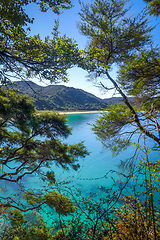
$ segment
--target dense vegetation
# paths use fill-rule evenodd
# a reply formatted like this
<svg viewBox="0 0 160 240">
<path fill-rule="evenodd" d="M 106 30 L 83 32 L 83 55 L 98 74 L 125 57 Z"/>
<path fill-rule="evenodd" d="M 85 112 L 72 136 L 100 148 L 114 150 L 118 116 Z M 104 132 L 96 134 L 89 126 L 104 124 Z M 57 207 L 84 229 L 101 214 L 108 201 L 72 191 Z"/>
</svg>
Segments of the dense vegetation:
<svg viewBox="0 0 160 240">
<path fill-rule="evenodd" d="M 38 192 L 33 189 L 29 191 L 24 187 L 23 180 L 26 176 L 35 176 L 52 186 L 55 181 L 55 176 L 54 169 L 50 169 L 55 164 L 65 169 L 71 167 L 77 171 L 79 165 L 77 161 L 79 157 L 84 158 L 88 153 L 82 142 L 71 145 L 64 144 L 62 140 L 72 133 L 70 129 L 67 125 L 65 117 L 48 111 L 38 114 L 31 100 L 25 95 L 19 94 L 8 87 L 13 79 L 26 79 L 33 76 L 51 81 L 67 81 L 67 69 L 76 64 L 80 58 L 80 54 L 76 44 L 70 39 L 65 36 L 63 37 L 58 36 L 57 27 L 56 23 L 52 34 L 52 38 L 47 37 L 42 41 L 39 35 L 33 36 L 29 36 L 30 28 L 26 27 L 34 21 L 25 13 L 25 6 L 33 2 L 39 5 L 42 12 L 46 12 L 49 9 L 58 14 L 63 9 L 70 8 L 72 3 L 68 0 L 42 1 L 37 0 L 33 1 L 16 1 L 8 0 L 6 1 L 0 1 L 0 20 L 1 24 L 0 31 L 0 80 L 1 84 L 0 91 L 0 163 L 1 169 L 0 176 L 1 186 L 0 190 L 2 194 L 0 197 L 0 239 L 16 239 L 19 234 L 21 239 L 27 238 L 34 239 L 33 232 L 36 232 L 35 237 L 39 239 L 37 224 L 35 218 L 35 224 L 31 225 L 31 233 L 25 234 L 25 229 L 20 230 L 21 226 L 26 222 L 22 213 L 36 209 L 41 209 L 43 205 L 55 210 L 60 214 L 66 215 L 74 211 L 73 205 L 69 199 L 61 194 L 51 189 L 51 191 L 46 193 L 45 188 Z M 19 188 L 18 196 L 4 195 L 2 192 L 6 190 L 2 187 L 4 182 L 8 185 L 12 183 L 12 188 L 15 189 Z"/>
<path fill-rule="evenodd" d="M 145 186 L 146 191 L 141 194 L 137 193 L 136 184 L 133 188 L 133 192 L 128 195 L 125 199 L 125 203 L 122 208 L 117 210 L 116 216 L 110 226 L 110 235 L 103 239 L 159 239 L 160 235 L 159 222 L 160 210 L 155 195 L 160 190 L 157 184 L 160 168 L 159 163 L 159 159 L 150 159 L 149 151 L 159 151 L 160 143 L 160 131 L 159 118 L 160 98 L 159 94 L 160 72 L 160 62 L 159 47 L 155 44 L 151 33 L 154 28 L 149 22 L 148 13 L 146 9 L 139 14 L 129 16 L 130 8 L 126 1 L 106 1 L 96 0 L 89 5 L 82 3 L 80 15 L 81 21 L 78 26 L 82 34 L 88 37 L 89 41 L 87 48 L 85 49 L 86 65 L 82 67 L 88 70 L 91 79 L 95 80 L 98 76 L 111 82 L 112 88 L 121 95 L 123 99 L 123 103 L 106 107 L 107 113 L 103 113 L 93 126 L 93 129 L 105 147 L 110 148 L 113 154 L 118 154 L 132 144 L 135 146 L 135 154 L 126 160 L 123 159 L 119 167 L 124 174 L 125 171 L 131 173 L 134 179 L 139 177 L 139 173 L 143 175 L 143 182 L 141 186 Z M 149 13 L 158 16 L 159 14 L 160 1 L 146 1 L 151 3 L 148 5 Z M 112 77 L 112 70 L 113 66 L 117 66 L 117 78 Z M 128 95 L 134 96 L 136 106 L 129 101 Z M 108 91 L 107 82 L 102 82 L 102 87 Z M 152 148 L 147 144 L 150 140 L 152 143 Z M 137 158 L 139 162 L 138 171 L 137 168 Z"/>
<path fill-rule="evenodd" d="M 37 110 L 59 110 L 57 111 L 64 110 L 101 110 L 105 109 L 107 105 L 118 103 L 123 101 L 124 100 L 120 97 L 113 97 L 105 99 L 102 99 L 95 96 L 85 91 L 80 89 L 76 89 L 72 87 L 68 87 L 61 85 L 50 85 L 45 87 L 41 86 L 38 85 L 31 81 L 20 81 L 9 86 L 13 89 L 18 93 L 28 94 L 32 99 L 35 106 Z M 130 101 L 134 101 L 131 97 L 130 99 L 129 97 Z"/>
<path fill-rule="evenodd" d="M 19 93 L 27 93 L 34 100 L 34 104 L 37 110 L 45 110 L 43 109 L 50 110 L 101 110 L 105 108 L 106 107 L 106 103 L 105 103 L 99 98 L 91 94 L 80 89 L 76 89 L 71 87 L 67 87 L 62 85 L 50 85 L 45 87 L 39 86 L 36 84 L 30 81 L 26 82 L 21 81 L 16 84 L 13 85 L 12 88 L 17 88 L 19 89 Z"/>
<path fill-rule="evenodd" d="M 5 240 L 72 239 L 111 239 L 158 240 L 160 236 L 159 218 L 160 210 L 157 200 L 159 195 L 159 181 L 160 163 L 159 159 L 150 160 L 149 151 L 159 151 L 160 143 L 159 106 L 159 87 L 160 65 L 159 48 L 154 45 L 151 32 L 153 28 L 148 24 L 148 14 L 159 15 L 160 1 L 156 0 L 147 1 L 148 9 L 136 16 L 129 16 L 129 8 L 126 0 L 95 0 L 90 4 L 81 4 L 81 21 L 78 26 L 81 32 L 89 38 L 88 46 L 82 53 L 74 42 L 65 36 L 61 38 L 58 34 L 58 23 L 54 27 L 52 40 L 47 36 L 43 42 L 39 35 L 30 37 L 28 25 L 34 21 L 25 12 L 25 6 L 33 2 L 40 6 L 41 12 L 51 9 L 58 14 L 61 9 L 71 8 L 71 1 L 67 0 L 54 1 L 50 0 L 9 0 L 0 2 L 1 39 L 0 48 L 0 79 L 1 83 L 0 92 L 0 162 L 1 166 L 0 181 L 13 184 L 15 190 L 19 188 L 18 195 L 6 196 L 2 195 L 5 190 L 1 186 L 0 207 L 0 238 Z M 119 174 L 121 181 L 117 182 L 112 176 L 113 184 L 109 189 L 101 185 L 98 193 L 93 193 L 88 197 L 82 195 L 80 190 L 70 189 L 65 181 L 57 182 L 53 163 L 65 169 L 71 167 L 76 171 L 79 166 L 77 159 L 81 157 L 85 157 L 88 153 L 82 142 L 71 145 L 64 144 L 62 140 L 72 132 L 66 124 L 66 118 L 53 112 L 45 111 L 38 114 L 31 100 L 25 95 L 19 94 L 8 87 L 13 78 L 26 79 L 33 76 L 52 81 L 67 81 L 67 69 L 74 65 L 78 65 L 85 69 L 87 69 L 92 79 L 102 76 L 110 80 L 114 88 L 122 97 L 124 103 L 108 106 L 107 113 L 102 114 L 101 118 L 93 125 L 93 129 L 105 146 L 110 148 L 116 154 L 125 149 L 132 143 L 135 147 L 135 155 L 121 164 Z M 24 180 L 27 175 L 37 177 L 37 181 L 42 180 L 43 188 L 39 190 L 25 188 Z M 46 212 L 48 217 L 57 212 L 57 221 L 53 218 L 50 229 L 42 217 L 41 212 Z M 110 71 L 115 63 L 119 70 L 117 79 L 113 79 Z M 138 103 L 135 107 L 126 95 L 132 95 Z M 104 179 L 116 172 L 105 173 Z M 152 141 L 152 149 L 147 144 L 148 140 Z M 108 91 L 107 85 L 101 83 L 102 87 Z M 142 188 L 141 192 L 138 191 L 138 185 Z"/>
</svg>

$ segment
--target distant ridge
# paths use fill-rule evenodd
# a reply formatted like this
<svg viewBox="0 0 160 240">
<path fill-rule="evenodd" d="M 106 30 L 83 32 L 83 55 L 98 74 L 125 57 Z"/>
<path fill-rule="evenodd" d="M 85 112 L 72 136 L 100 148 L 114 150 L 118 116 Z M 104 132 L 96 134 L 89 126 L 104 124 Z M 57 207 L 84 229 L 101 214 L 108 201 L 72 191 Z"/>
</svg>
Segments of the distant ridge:
<svg viewBox="0 0 160 240">
<path fill-rule="evenodd" d="M 40 86 L 37 84 L 31 81 L 18 81 L 11 87 L 17 89 L 18 88 L 20 93 L 25 94 L 29 94 L 29 96 L 33 98 L 35 106 L 36 106 L 37 110 L 45 110 L 43 109 L 50 110 L 74 110 L 72 111 L 79 110 L 101 110 L 107 107 L 108 103 L 109 104 L 117 103 L 122 101 L 122 98 L 115 98 L 117 97 L 107 99 L 103 99 L 96 97 L 96 96 L 81 89 L 77 89 L 72 87 L 67 87 L 63 85 L 58 85 Z"/>
</svg>

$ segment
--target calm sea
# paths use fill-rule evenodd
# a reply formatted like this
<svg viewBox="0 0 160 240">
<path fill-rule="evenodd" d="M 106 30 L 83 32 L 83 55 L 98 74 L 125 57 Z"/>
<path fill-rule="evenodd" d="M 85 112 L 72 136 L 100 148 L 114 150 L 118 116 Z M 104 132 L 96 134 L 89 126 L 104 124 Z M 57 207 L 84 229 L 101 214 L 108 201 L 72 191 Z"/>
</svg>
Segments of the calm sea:
<svg viewBox="0 0 160 240">
<path fill-rule="evenodd" d="M 87 149 L 91 154 L 83 159 L 79 159 L 80 167 L 78 171 L 74 171 L 72 168 L 67 171 L 53 164 L 53 169 L 55 172 L 57 182 L 63 184 L 63 181 L 68 182 L 68 186 L 77 188 L 85 195 L 91 192 L 97 192 L 99 186 L 103 186 L 107 187 L 112 186 L 114 182 L 119 184 L 119 176 L 113 172 L 108 174 L 106 179 L 104 176 L 111 170 L 118 170 L 117 164 L 118 165 L 122 159 L 123 161 L 134 154 L 135 148 L 131 146 L 125 151 L 121 153 L 115 157 L 112 155 L 111 151 L 103 147 L 100 141 L 96 137 L 93 131 L 91 130 L 92 126 L 91 126 L 100 115 L 99 113 L 87 113 L 83 114 L 72 114 L 67 116 L 68 122 L 69 127 L 72 127 L 72 135 L 64 141 L 70 144 L 74 144 L 83 141 Z M 24 178 L 22 183 L 29 188 L 37 188 L 41 189 L 45 183 L 40 182 L 38 178 L 29 176 Z M 14 191 L 17 190 L 17 185 L 6 182 L 5 185 L 6 188 L 3 191 L 3 196 L 7 196 Z M 150 157 L 153 159 L 158 156 L 157 153 L 153 152 Z"/>
<path fill-rule="evenodd" d="M 104 184 L 108 186 L 114 182 L 109 176 L 107 179 L 102 177 L 111 170 L 117 171 L 118 169 L 117 165 L 119 164 L 121 160 L 125 160 L 130 157 L 134 154 L 135 148 L 131 146 L 126 150 L 118 155 L 119 156 L 114 157 L 109 149 L 104 148 L 100 141 L 97 138 L 93 131 L 91 130 L 92 126 L 91 126 L 100 115 L 100 113 L 87 113 L 83 114 L 71 114 L 67 116 L 68 122 L 69 127 L 72 127 L 72 134 L 64 141 L 69 144 L 74 144 L 83 141 L 87 149 L 91 153 L 83 159 L 79 159 L 80 167 L 78 171 L 74 171 L 73 169 L 65 170 L 53 164 L 53 169 L 55 172 L 57 182 L 58 181 L 63 181 L 63 180 L 71 182 L 77 187 L 81 188 L 83 192 L 92 191 L 96 189 L 97 185 L 102 185 Z M 37 182 L 37 178 L 29 176 L 23 179 L 24 184 L 31 188 L 39 186 L 42 184 Z M 9 188 L 13 190 L 15 184 L 13 184 L 6 182 L 6 188 L 5 192 L 7 193 Z M 152 152 L 150 155 L 151 160 L 158 156 L 156 152 Z M 112 173 L 111 175 L 117 179 L 117 174 Z"/>
</svg>

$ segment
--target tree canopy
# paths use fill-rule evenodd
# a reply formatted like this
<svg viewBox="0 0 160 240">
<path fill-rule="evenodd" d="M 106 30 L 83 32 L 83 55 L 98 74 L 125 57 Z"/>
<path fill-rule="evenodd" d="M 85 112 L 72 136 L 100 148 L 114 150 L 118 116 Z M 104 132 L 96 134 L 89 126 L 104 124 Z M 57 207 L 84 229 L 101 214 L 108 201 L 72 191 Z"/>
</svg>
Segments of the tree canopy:
<svg viewBox="0 0 160 240">
<path fill-rule="evenodd" d="M 148 14 L 159 15 L 160 1 L 149 1 L 148 9 L 145 9 L 137 15 L 130 15 L 129 1 L 121 0 L 116 1 L 112 0 L 96 0 L 89 4 L 81 4 L 81 11 L 80 13 L 81 21 L 78 25 L 80 32 L 88 37 L 88 45 L 84 51 L 84 63 L 83 68 L 87 69 L 91 80 L 95 80 L 99 77 L 102 79 L 100 85 L 107 91 L 114 89 L 116 93 L 120 94 L 124 102 L 116 105 L 107 106 L 106 110 L 93 125 L 93 130 L 102 142 L 104 146 L 111 149 L 114 154 L 118 154 L 132 143 L 135 147 L 135 151 L 133 155 L 122 159 L 120 163 L 120 173 L 126 172 L 133 175 L 133 183 L 136 177 L 138 182 L 132 187 L 133 192 L 124 198 L 125 200 L 122 204 L 122 210 L 118 209 L 114 214 L 113 221 L 109 222 L 105 239 L 159 239 L 159 226 L 156 218 L 159 214 L 159 203 L 155 195 L 157 194 L 159 200 L 159 186 L 155 184 L 159 183 L 159 178 L 154 179 L 155 172 L 159 173 L 159 160 L 150 157 L 149 150 L 159 151 L 160 143 L 159 104 L 160 61 L 159 54 L 159 47 L 155 45 L 152 35 L 152 31 L 154 28 L 149 21 Z M 136 193 L 138 185 L 147 187 L 145 193 L 141 189 L 140 194 Z M 112 69 L 116 66 L 117 70 L 117 76 L 112 78 Z M 113 87 L 107 87 L 107 79 L 111 82 Z M 134 96 L 134 101 L 130 101 L 128 96 Z M 137 216 L 141 214 L 147 216 L 145 219 Z M 152 235 L 146 229 L 151 227 Z M 146 144 L 151 140 L 152 147 Z M 147 201 L 142 199 L 145 194 Z M 146 209 L 148 202 L 151 207 Z M 144 175 L 138 181 L 141 174 Z M 143 222 L 137 222 L 141 218 Z M 140 227 L 133 226 L 135 223 Z M 110 226 L 112 230 L 110 234 Z M 136 161 L 138 156 L 138 163 Z"/>
<path fill-rule="evenodd" d="M 80 15 L 81 19 L 79 26 L 80 32 L 89 37 L 88 47 L 83 51 L 83 60 L 76 44 L 70 39 L 65 36 L 61 37 L 58 34 L 58 22 L 53 29 L 53 38 L 46 37 L 43 41 L 39 35 L 29 36 L 28 24 L 33 22 L 25 12 L 25 5 L 32 3 L 37 3 L 42 11 L 46 11 L 50 8 L 58 15 L 62 9 L 71 8 L 71 1 L 63 0 L 38 0 L 10 1 L 0 1 L 1 38 L 0 51 L 0 72 L 1 76 L 0 97 L 0 162 L 1 166 L 0 181 L 18 185 L 23 188 L 18 198 L 11 196 L 0 196 L 0 223 L 2 227 L 0 233 L 2 239 L 12 240 L 27 239 L 109 239 L 159 239 L 160 234 L 159 227 L 159 213 L 155 201 L 155 194 L 160 190 L 156 183 L 159 182 L 159 160 L 150 162 L 148 155 L 149 150 L 146 144 L 139 146 L 142 135 L 145 143 L 146 137 L 154 141 L 154 150 L 158 150 L 160 145 L 159 108 L 159 48 L 154 46 L 151 33 L 153 28 L 149 23 L 147 10 L 135 16 L 129 16 L 130 7 L 127 0 L 96 0 L 89 5 L 82 4 Z M 65 169 L 71 167 L 76 170 L 79 166 L 78 157 L 84 158 L 88 153 L 82 142 L 70 145 L 64 143 L 63 139 L 69 136 L 71 129 L 67 126 L 65 117 L 54 112 L 37 112 L 31 100 L 27 96 L 19 94 L 9 87 L 10 80 L 15 78 L 24 79 L 35 76 L 52 82 L 61 81 L 67 81 L 67 74 L 66 70 L 76 64 L 88 70 L 91 78 L 102 77 L 111 81 L 115 90 L 123 97 L 124 103 L 109 106 L 93 126 L 94 130 L 105 146 L 111 147 L 112 151 L 117 154 L 127 147 L 135 133 L 137 141 L 136 147 L 141 149 L 145 155 L 144 159 L 139 159 L 139 164 L 136 169 L 132 168 L 127 175 L 122 172 L 118 172 L 121 180 L 115 180 L 113 175 L 114 171 L 110 171 L 113 183 L 111 187 L 100 186 L 96 193 L 91 193 L 88 198 L 83 196 L 76 190 L 67 187 L 61 191 L 61 187 L 66 181 L 57 184 L 54 169 L 54 164 Z M 47 183 L 47 188 L 39 189 L 25 189 L 22 184 L 24 177 L 36 175 Z M 55 227 L 49 230 L 39 212 L 46 211 L 52 213 L 56 212 L 58 217 L 58 228 L 55 228 L 56 219 L 53 220 Z M 118 77 L 114 79 L 110 70 L 116 65 L 118 69 Z M 27 215 L 23 214 L 29 211 L 38 210 L 34 213 L 34 219 L 27 219 Z M 134 103 L 130 102 L 126 94 L 135 96 Z M 72 213 L 69 220 L 61 217 Z M 102 87 L 108 91 L 107 85 L 101 83 Z M 110 173 L 106 173 L 102 178 L 106 179 Z M 143 189 L 140 193 L 137 184 Z M 151 0 L 150 4 L 160 2 Z M 67 196 L 72 196 L 73 203 Z M 149 13 L 158 15 L 157 11 Z M 126 188 L 130 185 L 130 189 Z"/>
<path fill-rule="evenodd" d="M 66 137 L 71 133 L 66 125 L 66 121 L 64 117 L 48 112 L 37 114 L 32 102 L 27 96 L 23 96 L 11 89 L 6 90 L 1 87 L 9 84 L 14 77 L 24 79 L 35 76 L 39 76 L 40 80 L 44 78 L 51 82 L 62 81 L 66 81 L 67 77 L 66 70 L 76 63 L 80 57 L 79 51 L 76 45 L 67 36 L 59 37 L 57 29 L 58 25 L 57 21 L 53 31 L 53 39 L 46 37 L 43 42 L 38 35 L 34 36 L 28 36 L 29 30 L 27 27 L 28 23 L 33 23 L 33 19 L 30 19 L 25 10 L 25 6 L 32 3 L 40 5 L 40 10 L 44 12 L 51 8 L 54 13 L 59 14 L 60 10 L 72 7 L 70 0 L 40 1 L 9 1 L 1 1 L 0 10 L 2 14 L 0 18 L 1 24 L 0 34 L 1 42 L 0 46 L 1 82 L 0 93 L 1 103 L 0 107 L 1 123 L 1 164 L 7 168 L 6 172 L 1 175 L 1 179 L 5 179 L 9 181 L 14 181 L 16 182 L 26 174 L 30 174 L 36 171 L 42 165 L 46 162 L 46 166 L 51 161 L 56 160 L 58 164 L 64 167 L 69 164 L 76 168 L 74 164 L 74 156 L 79 155 L 79 146 L 71 147 L 61 144 L 58 138 L 62 136 Z M 15 168 L 8 166 L 13 162 L 19 162 L 19 166 Z M 43 142 L 34 138 L 40 136 L 47 138 Z M 7 170 L 11 171 L 9 174 Z"/>
<path fill-rule="evenodd" d="M 37 176 L 44 181 L 47 181 L 51 186 L 55 181 L 54 165 L 67 169 L 71 167 L 76 171 L 80 165 L 77 161 L 80 157 L 84 158 L 88 153 L 82 142 L 69 145 L 64 143 L 63 139 L 67 138 L 71 133 L 71 129 L 67 125 L 65 117 L 54 112 L 45 111 L 38 113 L 33 104 L 33 101 L 26 95 L 19 94 L 17 89 L 10 88 L 13 79 L 19 79 L 28 80 L 31 76 L 39 77 L 39 80 L 45 79 L 51 82 L 63 81 L 67 81 L 67 69 L 78 63 L 80 57 L 80 53 L 77 46 L 70 38 L 58 36 L 58 21 L 54 26 L 51 40 L 48 36 L 43 40 L 38 35 L 30 37 L 28 25 L 35 20 L 29 18 L 25 10 L 25 6 L 32 3 L 40 5 L 40 10 L 44 12 L 51 8 L 54 13 L 59 14 L 62 9 L 67 9 L 72 7 L 70 0 L 57 0 L 53 1 L 47 0 L 23 1 L 0 1 L 0 20 L 1 24 L 0 29 L 0 105 L 0 163 L 1 167 L 0 180 L 8 183 L 10 182 L 21 187 L 24 194 L 23 199 L 14 198 L 10 195 L 6 196 L 0 195 L 0 201 L 1 217 L 4 208 L 5 213 L 4 218 L 9 214 L 13 215 L 10 219 L 12 226 L 17 226 L 25 221 L 21 212 L 30 210 L 39 209 L 44 204 L 62 214 L 66 215 L 74 211 L 74 207 L 69 199 L 61 194 L 52 191 L 46 195 L 43 188 L 43 197 L 33 189 L 30 194 L 20 181 L 26 176 Z M 1 234 L 6 231 L 4 226 L 0 231 Z M 5 190 L 1 187 L 0 191 Z M 60 203 L 58 204 L 58 197 Z M 65 209 L 63 209 L 63 202 Z"/>
<path fill-rule="evenodd" d="M 160 145 L 159 130 L 159 126 L 156 118 L 156 106 L 158 109 L 159 95 L 159 48 L 154 46 L 153 38 L 151 33 L 154 28 L 150 23 L 147 16 L 147 12 L 143 11 L 139 14 L 130 16 L 129 12 L 130 8 L 127 4 L 128 1 L 121 0 L 117 1 L 112 0 L 110 1 L 96 0 L 90 5 L 82 4 L 81 12 L 80 13 L 81 21 L 78 26 L 82 34 L 89 37 L 89 43 L 85 51 L 84 56 L 87 59 L 84 68 L 87 69 L 92 79 L 99 77 L 110 80 L 113 85 L 113 88 L 123 97 L 124 103 L 127 107 L 120 104 L 117 108 L 120 114 L 116 113 L 113 117 L 113 113 L 117 109 L 113 106 L 112 110 L 108 108 L 108 114 L 104 114 L 93 128 L 104 143 L 106 137 L 106 142 L 110 139 L 110 146 L 115 149 L 119 149 L 123 148 L 137 131 L 154 140 L 155 144 Z M 125 135 L 123 131 L 126 124 L 134 124 L 135 130 L 125 134 L 129 136 L 127 141 L 119 136 Z M 134 107 L 127 97 L 127 93 L 139 98 L 138 104 L 139 110 Z M 118 75 L 117 79 L 114 79 L 111 74 L 112 67 L 116 65 L 118 69 Z M 102 86 L 108 91 L 107 84 L 101 83 Z M 119 135 L 115 134 L 118 129 Z M 115 124 L 112 125 L 114 120 Z M 111 129 L 114 129 L 112 133 Z M 121 120 L 121 115 L 123 116 Z"/>
<path fill-rule="evenodd" d="M 54 1 L 9 1 L 1 1 L 0 14 L 0 20 L 1 24 L 0 31 L 0 38 L 1 42 L 0 47 L 0 61 L 1 69 L 0 74 L 1 78 L 1 82 L 5 82 L 10 80 L 16 78 L 23 80 L 30 77 L 37 77 L 41 80 L 46 79 L 51 82 L 64 81 L 68 81 L 67 74 L 67 69 L 71 67 L 79 61 L 80 56 L 77 45 L 69 38 L 65 36 L 58 36 L 58 23 L 57 21 L 53 27 L 52 37 L 51 39 L 47 36 L 43 41 L 39 35 L 30 36 L 30 27 L 27 25 L 33 23 L 35 19 L 30 19 L 30 18 L 25 11 L 25 6 L 31 3 L 39 4 L 40 10 L 44 12 L 51 8 L 54 13 L 60 13 L 60 9 L 67 9 L 72 6 L 70 0 Z"/>
<path fill-rule="evenodd" d="M 75 170 L 79 166 L 75 164 L 76 157 L 82 155 L 84 157 L 87 152 L 83 151 L 82 144 L 70 146 L 61 143 L 58 139 L 62 137 L 66 138 L 70 133 L 70 129 L 66 126 L 66 121 L 63 115 L 62 116 L 55 113 L 45 111 L 41 113 L 37 114 L 31 100 L 29 100 L 27 96 L 18 95 L 11 90 L 6 91 L 1 88 L 1 118 L 0 123 L 1 131 L 0 135 L 1 143 L 1 163 L 6 170 L 0 175 L 0 179 L 9 181 L 16 182 L 24 176 L 39 171 L 40 167 L 48 167 L 55 161 L 57 165 L 67 168 L 70 164 Z M 37 139 L 41 137 L 45 140 Z M 18 163 L 17 167 L 13 166 Z"/>
<path fill-rule="evenodd" d="M 158 0 L 143 0 L 148 3 L 149 3 L 148 6 L 149 12 L 152 16 L 152 14 L 156 16 L 157 18 L 159 16 L 160 12 L 160 1 Z"/>
</svg>

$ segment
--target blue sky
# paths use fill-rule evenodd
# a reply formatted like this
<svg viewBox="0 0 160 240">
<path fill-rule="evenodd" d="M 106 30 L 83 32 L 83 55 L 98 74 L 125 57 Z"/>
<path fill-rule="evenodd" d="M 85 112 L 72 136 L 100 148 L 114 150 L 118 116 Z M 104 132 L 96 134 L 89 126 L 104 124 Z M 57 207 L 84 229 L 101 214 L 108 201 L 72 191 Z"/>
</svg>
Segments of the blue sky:
<svg viewBox="0 0 160 240">
<path fill-rule="evenodd" d="M 31 35 L 38 34 L 43 38 L 51 33 L 53 28 L 55 19 L 59 18 L 60 24 L 59 29 L 60 35 L 66 34 L 66 36 L 75 39 L 78 44 L 80 49 L 84 49 L 87 43 L 87 38 L 80 34 L 76 26 L 77 22 L 79 21 L 79 17 L 78 13 L 80 9 L 80 4 L 79 6 L 78 0 L 74 0 L 73 2 L 75 6 L 69 10 L 65 10 L 61 15 L 57 17 L 51 10 L 45 13 L 41 13 L 38 6 L 33 3 L 26 7 L 26 11 L 30 16 L 35 18 L 34 22 L 31 26 Z M 101 98 L 105 98 L 112 97 L 114 93 L 110 91 L 106 93 L 102 93 L 98 87 L 94 86 L 92 82 L 87 81 L 87 72 L 79 68 L 73 68 L 68 71 L 70 81 L 66 84 L 61 84 L 71 87 L 80 88 L 97 96 Z M 146 5 L 143 0 L 132 0 L 131 3 L 133 3 L 132 12 L 137 13 L 141 11 Z M 156 29 L 153 32 L 154 37 L 156 44 L 160 44 L 160 25 L 157 25 Z M 159 24 L 160 16 L 157 20 L 154 16 L 152 24 Z M 114 78 L 116 75 L 116 69 L 113 68 L 112 75 Z M 84 3 L 92 2 L 92 0 L 83 0 Z M 110 86 L 110 82 L 105 82 L 106 86 Z M 35 82 L 41 85 L 46 85 L 41 83 L 35 80 Z M 117 94 L 113 96 L 118 96 Z"/>
</svg>

